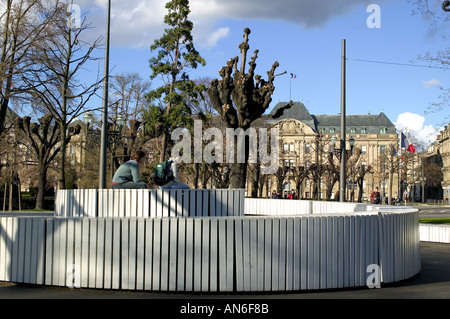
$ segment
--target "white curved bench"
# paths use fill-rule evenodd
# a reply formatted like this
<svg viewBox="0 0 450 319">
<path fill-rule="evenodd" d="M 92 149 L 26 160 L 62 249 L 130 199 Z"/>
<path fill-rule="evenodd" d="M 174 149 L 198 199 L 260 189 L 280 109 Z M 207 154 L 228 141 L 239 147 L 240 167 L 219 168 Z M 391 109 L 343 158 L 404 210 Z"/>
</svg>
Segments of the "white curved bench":
<svg viewBox="0 0 450 319">
<path fill-rule="evenodd" d="M 335 213 L 322 211 L 318 214 L 292 214 L 288 216 L 278 216 L 136 217 L 10 217 L 0 218 L 0 280 L 21 283 L 88 288 L 160 291 L 238 292 L 288 291 L 366 286 L 375 266 L 378 283 L 390 283 L 410 278 L 420 271 L 418 211 L 409 209 L 381 210 L 377 211 L 359 205 L 358 212 L 353 212 L 355 206 L 348 203 L 348 212 Z M 336 203 L 335 209 L 341 210 L 345 208 L 346 203 Z M 266 205 L 272 205 L 271 200 L 267 200 Z M 334 205 L 326 205 L 332 211 Z"/>
</svg>

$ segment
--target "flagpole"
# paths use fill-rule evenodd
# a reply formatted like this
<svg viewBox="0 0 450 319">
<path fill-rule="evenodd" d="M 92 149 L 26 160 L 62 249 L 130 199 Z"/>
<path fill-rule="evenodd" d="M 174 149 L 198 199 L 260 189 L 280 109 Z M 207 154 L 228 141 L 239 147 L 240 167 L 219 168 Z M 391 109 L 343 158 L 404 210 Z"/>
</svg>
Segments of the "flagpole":
<svg viewBox="0 0 450 319">
<path fill-rule="evenodd" d="M 292 71 L 290 74 L 290 79 L 289 94 L 289 101 L 291 101 L 291 87 L 292 75 Z"/>
</svg>

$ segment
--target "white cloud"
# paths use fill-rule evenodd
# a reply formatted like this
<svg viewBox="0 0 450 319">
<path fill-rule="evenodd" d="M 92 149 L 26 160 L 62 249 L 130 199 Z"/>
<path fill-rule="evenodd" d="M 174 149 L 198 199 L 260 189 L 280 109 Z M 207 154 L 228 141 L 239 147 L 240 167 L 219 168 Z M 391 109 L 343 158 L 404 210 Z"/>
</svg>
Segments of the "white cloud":
<svg viewBox="0 0 450 319">
<path fill-rule="evenodd" d="M 242 19 L 247 20 L 251 19 L 276 20 L 294 23 L 306 28 L 314 28 L 323 26 L 336 17 L 349 15 L 358 6 L 363 7 L 362 14 L 366 15 L 365 8 L 374 0 L 304 0 L 300 1 L 284 0 L 230 0 L 226 1 L 218 0 L 190 0 L 191 13 L 189 19 L 194 22 L 194 30 L 197 34 L 198 46 L 212 47 L 229 34 L 229 28 L 217 26 L 225 19 L 237 20 Z M 164 17 L 167 13 L 164 0 L 117 0 L 112 2 L 111 13 L 111 45 L 122 47 L 149 47 L 155 39 L 161 36 L 165 28 Z M 94 37 L 105 33 L 107 0 L 79 0 L 75 3 L 81 6 L 83 12 L 88 14 L 89 20 L 94 28 L 91 33 L 90 37 Z M 379 0 L 378 3 L 385 1 Z"/>
<path fill-rule="evenodd" d="M 409 134 L 413 139 L 412 144 L 417 148 L 418 145 L 414 145 L 414 139 L 425 146 L 436 140 L 436 138 L 439 133 L 439 129 L 434 128 L 432 125 L 424 125 L 425 121 L 425 117 L 421 116 L 421 115 L 409 112 L 405 112 L 398 115 L 397 120 L 394 124 L 398 131 L 402 131 Z"/>
<path fill-rule="evenodd" d="M 439 80 L 434 78 L 428 81 L 422 81 L 422 83 L 424 87 L 429 88 L 435 86 L 440 86 L 441 84 Z"/>
<path fill-rule="evenodd" d="M 200 41 L 202 47 L 210 48 L 215 47 L 220 40 L 227 37 L 228 36 L 230 32 L 230 28 L 228 27 L 223 27 L 216 30 L 209 34 L 199 33 L 196 38 L 198 38 Z"/>
</svg>

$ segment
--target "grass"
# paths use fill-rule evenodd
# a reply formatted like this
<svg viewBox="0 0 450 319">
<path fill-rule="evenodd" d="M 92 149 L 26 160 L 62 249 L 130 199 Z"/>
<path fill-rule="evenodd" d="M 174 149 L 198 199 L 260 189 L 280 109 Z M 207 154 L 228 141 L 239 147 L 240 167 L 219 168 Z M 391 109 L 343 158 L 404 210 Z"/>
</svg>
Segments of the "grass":
<svg viewBox="0 0 450 319">
<path fill-rule="evenodd" d="M 450 218 L 420 218 L 419 220 L 419 224 L 420 223 L 437 224 L 450 225 Z"/>
<path fill-rule="evenodd" d="M 22 213 L 31 212 L 50 212 L 53 210 L 45 209 L 21 209 L 23 210 L 18 211 L 20 210 L 15 210 L 9 211 L 11 210 L 6 210 L 5 212 Z M 0 213 L 4 212 L 3 211 L 4 210 L 0 210 Z"/>
</svg>

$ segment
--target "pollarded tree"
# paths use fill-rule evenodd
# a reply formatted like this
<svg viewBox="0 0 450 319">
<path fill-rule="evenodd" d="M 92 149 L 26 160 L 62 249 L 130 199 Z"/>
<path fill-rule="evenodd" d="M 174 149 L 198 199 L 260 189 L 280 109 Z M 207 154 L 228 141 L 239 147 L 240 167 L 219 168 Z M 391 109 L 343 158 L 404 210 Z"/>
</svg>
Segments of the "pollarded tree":
<svg viewBox="0 0 450 319">
<path fill-rule="evenodd" d="M 272 95 L 275 89 L 274 85 L 275 71 L 279 65 L 278 61 L 274 63 L 270 71 L 267 72 L 268 76 L 267 81 L 262 79 L 260 75 L 255 74 L 256 62 L 258 55 L 258 50 L 254 50 L 254 55 L 249 63 L 249 68 L 247 72 L 245 68 L 247 59 L 247 53 L 249 49 L 249 39 L 250 29 L 244 28 L 244 40 L 239 46 L 241 53 L 241 63 L 238 70 L 238 57 L 230 59 L 224 67 L 219 72 L 221 79 L 211 81 L 210 86 L 207 91 L 214 108 L 226 123 L 228 128 L 247 130 L 255 120 L 259 118 L 264 114 L 272 100 Z M 233 188 L 245 188 L 246 172 L 249 154 L 249 143 L 239 138 L 238 141 L 245 142 L 244 147 L 235 143 L 234 161 L 231 166 L 231 173 L 230 186 Z M 239 163 L 236 159 L 237 155 L 237 150 L 245 149 L 244 163 Z"/>
<path fill-rule="evenodd" d="M 157 55 L 150 59 L 151 79 L 159 78 L 163 82 L 161 86 L 151 91 L 146 97 L 152 101 L 158 100 L 159 104 L 151 106 L 160 108 L 161 121 L 157 123 L 160 128 L 162 143 L 160 157 L 160 161 L 164 160 L 166 156 L 168 139 L 172 130 L 178 126 L 189 124 L 191 111 L 188 105 L 188 101 L 196 100 L 204 89 L 204 85 L 198 85 L 193 81 L 189 79 L 188 71 L 197 68 L 199 64 L 206 65 L 204 60 L 194 46 L 192 33 L 193 27 L 193 23 L 187 19 L 190 12 L 189 0 L 172 0 L 165 5 L 169 12 L 164 19 L 165 24 L 169 26 L 161 38 L 157 39 L 151 47 L 151 51 L 157 51 Z"/>
<path fill-rule="evenodd" d="M 47 114 L 39 119 L 39 123 L 32 123 L 30 117 L 16 118 L 16 126 L 21 134 L 25 137 L 26 144 L 36 156 L 38 167 L 38 192 L 36 198 L 36 209 L 44 209 L 44 196 L 47 184 L 47 172 L 51 164 L 54 160 L 61 150 L 61 145 L 65 145 L 69 143 L 72 137 L 80 133 L 81 127 L 78 125 L 69 127 L 69 128 L 66 134 L 61 134 L 61 127 L 58 121 L 55 121 L 52 115 Z M 65 138 L 65 143 L 62 143 L 62 138 Z"/>
</svg>

